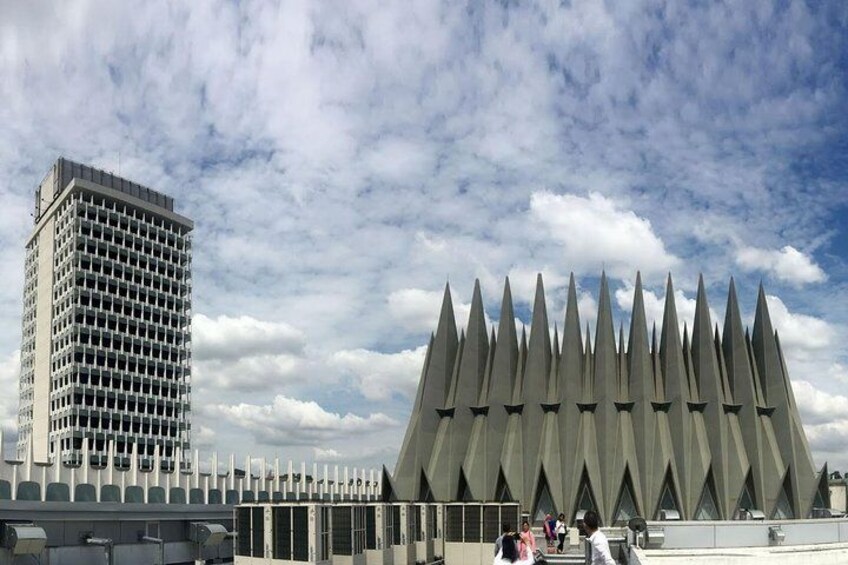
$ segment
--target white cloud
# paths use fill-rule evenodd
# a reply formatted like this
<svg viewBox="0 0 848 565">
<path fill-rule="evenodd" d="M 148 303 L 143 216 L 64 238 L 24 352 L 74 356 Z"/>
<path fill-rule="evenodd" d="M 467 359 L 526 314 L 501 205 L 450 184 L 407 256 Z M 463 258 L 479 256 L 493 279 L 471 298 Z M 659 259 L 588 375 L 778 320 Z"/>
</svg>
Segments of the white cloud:
<svg viewBox="0 0 848 565">
<path fill-rule="evenodd" d="M 381 413 L 374 413 L 364 417 L 350 413 L 342 414 L 327 411 L 314 401 L 304 401 L 277 395 L 270 404 L 261 405 L 242 403 L 235 405 L 218 404 L 209 407 L 209 413 L 225 419 L 231 424 L 248 432 L 261 444 L 276 446 L 311 445 L 318 446 L 327 441 L 336 440 L 377 432 L 385 428 L 397 426 L 398 422 Z"/>
<path fill-rule="evenodd" d="M 238 358 L 281 353 L 296 355 L 301 355 L 305 345 L 305 337 L 301 331 L 284 322 L 272 322 L 261 320 L 244 315 L 238 317 L 220 316 L 213 318 L 197 313 L 192 320 L 193 353 L 200 360 L 229 360 Z"/>
<path fill-rule="evenodd" d="M 848 469 L 848 453 L 845 448 L 848 444 L 848 397 L 822 391 L 809 382 L 802 380 L 793 380 L 792 385 L 796 401 L 809 442 L 818 464 L 827 461 L 831 470 L 840 469 Z"/>
<path fill-rule="evenodd" d="M 666 295 L 661 295 L 651 290 L 643 289 L 643 297 L 648 330 L 650 332 L 655 322 L 659 333 L 662 329 Z M 674 292 L 676 310 L 678 315 L 679 331 L 682 337 L 684 326 L 688 327 L 691 336 L 697 304 L 696 298 L 689 298 L 683 291 L 678 288 Z M 625 281 L 625 286 L 616 289 L 615 294 L 616 303 L 628 315 L 632 312 L 635 286 L 630 281 Z M 713 328 L 717 322 L 720 328 L 723 327 L 723 321 L 712 307 L 710 307 L 710 316 Z"/>
<path fill-rule="evenodd" d="M 827 280 L 826 274 L 814 261 L 810 256 L 789 245 L 779 250 L 762 249 L 753 247 L 741 247 L 737 249 L 735 258 L 736 264 L 746 271 L 762 271 L 771 274 L 781 281 L 798 286 L 808 283 L 815 283 Z"/>
<path fill-rule="evenodd" d="M 287 323 L 263 321 L 249 316 L 232 317 L 222 316 L 211 318 L 198 313 L 193 319 L 193 376 L 197 388 L 204 391 L 212 389 L 255 391 L 265 389 L 272 383 L 291 382 L 298 378 L 305 365 L 305 335 Z"/>
<path fill-rule="evenodd" d="M 546 227 L 550 235 L 564 247 L 563 262 L 574 267 L 575 272 L 597 273 L 603 266 L 613 277 L 630 277 L 638 268 L 648 275 L 665 274 L 678 263 L 679 259 L 667 251 L 664 243 L 655 233 L 649 220 L 636 215 L 633 211 L 622 209 L 611 199 L 594 192 L 585 197 L 569 194 L 555 194 L 548 192 L 536 192 L 531 195 L 530 208 L 532 217 Z"/>
<path fill-rule="evenodd" d="M 779 334 L 782 346 L 787 350 L 809 350 L 820 351 L 832 345 L 836 334 L 836 329 L 825 320 L 808 315 L 790 312 L 782 300 L 778 296 L 767 295 L 767 302 L 772 325 Z"/>
<path fill-rule="evenodd" d="M 400 324 L 407 330 L 415 332 L 435 332 L 437 328 L 445 291 L 430 291 L 418 288 L 405 288 L 391 292 L 387 299 L 388 309 L 395 322 Z M 452 287 L 451 296 L 457 332 L 466 328 L 471 308 L 471 303 L 458 300 Z M 491 324 L 486 315 L 487 327 Z"/>
<path fill-rule="evenodd" d="M 799 3 L 777 10 L 767 1 L 701 5 L 660 11 L 623 3 L 494 3 L 470 11 L 465 4 L 413 0 L 382 5 L 360 0 L 338 4 L 209 1 L 201 3 L 9 3 L 0 19 L 0 200 L 0 275 L 0 361 L 19 347 L 24 242 L 31 227 L 32 189 L 59 153 L 112 170 L 138 181 L 175 196 L 177 210 L 195 219 L 192 300 L 196 318 L 193 390 L 195 424 L 213 429 L 220 451 L 271 450 L 227 419 L 206 417 L 204 406 L 269 403 L 275 395 L 304 400 L 339 398 L 333 410 L 381 412 L 403 421 L 411 403 L 405 394 L 372 401 L 355 394 L 329 362 L 335 352 L 416 352 L 436 326 L 444 279 L 468 301 L 474 277 L 480 278 L 489 311 L 496 314 L 504 276 L 516 268 L 545 271 L 550 314 L 562 308 L 564 276 L 571 270 L 596 276 L 603 263 L 614 278 L 631 279 L 637 267 L 648 278 L 705 266 L 708 281 L 723 277 L 734 265 L 736 247 L 727 245 L 727 233 L 744 242 L 792 241 L 799 249 L 825 249 L 834 232 L 832 211 L 845 203 L 845 182 L 828 174 L 842 126 L 820 127 L 845 104 L 839 50 L 845 32 L 831 13 Z M 835 329 L 848 324 L 847 312 L 834 304 L 844 260 L 834 248 L 832 278 L 797 303 L 791 293 L 781 297 L 823 313 Z M 828 347 L 807 349 L 810 382 L 818 383 L 841 358 L 835 337 Z M 349 446 L 319 446 L 353 457 L 374 441 L 370 435 L 347 438 Z M 594 321 L 595 297 L 580 289 L 581 320 Z M 379 439 L 383 445 L 399 446 L 402 429 L 393 428 Z M 285 455 L 312 457 L 311 449 L 288 446 Z M 467 304 L 456 303 L 458 326 L 467 322 Z M 515 297 L 523 318 L 531 293 Z M 369 453 L 378 462 L 391 463 L 392 453 Z M 13 423 L 16 398 L 6 411 L 0 418 Z M 792 337 L 782 336 L 795 364 Z M 754 285 L 754 271 L 736 281 Z"/>
<path fill-rule="evenodd" d="M 327 462 L 325 463 L 343 462 L 344 458 L 343 454 L 335 449 L 324 449 L 317 447 L 313 449 L 314 460 L 317 462 Z"/>
<path fill-rule="evenodd" d="M 426 352 L 427 346 L 421 346 L 413 350 L 406 350 L 396 353 L 383 353 L 362 349 L 337 351 L 330 357 L 330 365 L 339 369 L 345 374 L 353 378 L 360 393 L 369 400 L 387 400 L 395 394 L 400 394 L 408 399 L 414 396 L 418 383 Z"/>
</svg>

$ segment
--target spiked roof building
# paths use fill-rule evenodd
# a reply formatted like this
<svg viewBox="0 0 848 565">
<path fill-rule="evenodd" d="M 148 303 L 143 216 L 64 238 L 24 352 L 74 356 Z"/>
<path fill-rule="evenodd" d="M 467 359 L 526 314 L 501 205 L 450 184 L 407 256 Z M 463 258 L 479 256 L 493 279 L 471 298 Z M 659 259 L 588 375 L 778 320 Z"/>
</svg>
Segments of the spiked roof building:
<svg viewBox="0 0 848 565">
<path fill-rule="evenodd" d="M 637 514 L 656 520 L 662 510 L 675 510 L 683 520 L 731 519 L 739 508 L 762 510 L 770 518 L 806 518 L 814 507 L 825 507 L 829 498 L 826 467 L 816 472 L 794 398 L 777 333 L 772 329 L 764 289 L 760 287 L 752 335 L 742 325 L 734 283 L 731 278 L 723 333 L 712 323 L 703 280 L 699 281 L 695 318 L 691 332 L 685 327 L 681 341 L 671 276 L 668 280 L 662 331 L 648 333 L 641 280 L 637 273 L 627 348 L 622 327 L 616 342 L 608 283 L 602 274 L 594 347 L 588 329 L 581 333 L 574 277 L 570 279 L 562 341 L 556 328 L 551 339 L 541 274 L 538 278 L 529 337 L 517 334 L 509 281 L 505 283 L 498 333 L 487 334 L 479 282 L 475 283 L 467 330 L 458 334 L 450 294 L 446 287 L 437 331 L 431 338 L 409 424 L 387 495 L 402 500 L 441 501 L 485 500 L 518 501 L 537 521 L 547 513 L 565 513 L 572 522 L 579 510 L 596 509 L 604 523 L 620 523 Z"/>
</svg>

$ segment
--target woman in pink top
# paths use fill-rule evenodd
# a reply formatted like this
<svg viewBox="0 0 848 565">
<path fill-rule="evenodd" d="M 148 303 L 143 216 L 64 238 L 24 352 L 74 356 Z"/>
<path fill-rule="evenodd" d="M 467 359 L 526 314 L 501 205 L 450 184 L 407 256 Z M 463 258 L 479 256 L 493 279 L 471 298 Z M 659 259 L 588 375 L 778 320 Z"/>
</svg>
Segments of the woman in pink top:
<svg viewBox="0 0 848 565">
<path fill-rule="evenodd" d="M 534 557 L 537 548 L 535 538 L 530 529 L 530 525 L 528 521 L 524 521 L 522 525 L 522 530 L 520 533 L 521 542 L 520 547 L 519 560 L 523 562 L 529 561 L 532 564 Z"/>
</svg>

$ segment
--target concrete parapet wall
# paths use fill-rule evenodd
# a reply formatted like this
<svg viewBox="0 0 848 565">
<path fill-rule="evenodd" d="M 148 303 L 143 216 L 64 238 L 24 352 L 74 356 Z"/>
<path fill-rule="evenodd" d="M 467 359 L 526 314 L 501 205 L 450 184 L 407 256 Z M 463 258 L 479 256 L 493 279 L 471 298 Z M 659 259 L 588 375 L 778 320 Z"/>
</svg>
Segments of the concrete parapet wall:
<svg viewBox="0 0 848 565">
<path fill-rule="evenodd" d="M 308 470 L 306 462 L 297 466 L 290 460 L 284 468 L 278 458 L 271 462 L 262 459 L 258 463 L 248 455 L 245 459 L 243 471 L 237 469 L 235 455 L 229 456 L 227 465 L 220 465 L 217 453 L 212 453 L 209 473 L 200 471 L 201 456 L 196 449 L 192 458 L 184 462 L 177 453 L 173 471 L 162 471 L 158 454 L 151 471 L 141 471 L 134 456 L 130 468 L 121 468 L 114 465 L 114 451 L 111 445 L 107 466 L 99 467 L 90 464 L 87 447 L 84 443 L 82 466 L 36 462 L 30 449 L 23 461 L 8 461 L 0 457 L 0 500 L 75 502 L 167 503 L 212 504 L 237 504 L 241 502 L 287 500 L 347 500 L 366 501 L 379 499 L 381 492 L 379 474 L 374 470 L 334 466 L 312 464 Z M 3 439 L 0 431 L 0 454 L 3 454 Z M 258 473 L 250 472 L 258 467 Z"/>
</svg>

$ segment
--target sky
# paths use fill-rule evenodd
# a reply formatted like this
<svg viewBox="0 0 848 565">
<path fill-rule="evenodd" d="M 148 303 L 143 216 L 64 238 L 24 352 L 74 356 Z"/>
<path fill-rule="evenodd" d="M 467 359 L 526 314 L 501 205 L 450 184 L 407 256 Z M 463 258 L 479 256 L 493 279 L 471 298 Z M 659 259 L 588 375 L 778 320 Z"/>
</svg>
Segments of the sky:
<svg viewBox="0 0 848 565">
<path fill-rule="evenodd" d="M 627 324 L 637 269 L 646 285 L 647 322 L 660 321 L 666 274 L 673 273 L 681 319 L 691 324 L 698 275 L 703 274 L 715 320 L 722 322 L 729 277 L 735 277 L 745 324 L 752 325 L 758 284 L 764 283 L 816 464 L 848 471 L 848 59 L 848 2 L 834 1 L 526 1 L 349 0 L 336 2 L 205 1 L 201 2 L 0 2 L 0 373 L 0 423 L 9 447 L 15 436 L 25 240 L 32 229 L 33 190 L 59 155 L 106 169 L 175 197 L 177 212 L 193 218 L 193 444 L 203 452 L 393 468 L 402 439 L 430 333 L 435 329 L 443 287 L 449 280 L 460 327 L 466 324 L 474 279 L 480 279 L 488 320 L 496 324 L 504 277 L 510 276 L 519 324 L 529 323 L 536 272 L 543 273 L 551 322 L 562 323 L 568 274 L 577 276 L 581 319 L 594 323 L 600 270 L 609 275 L 617 323 Z"/>
</svg>

